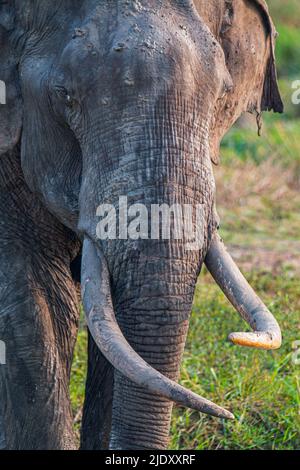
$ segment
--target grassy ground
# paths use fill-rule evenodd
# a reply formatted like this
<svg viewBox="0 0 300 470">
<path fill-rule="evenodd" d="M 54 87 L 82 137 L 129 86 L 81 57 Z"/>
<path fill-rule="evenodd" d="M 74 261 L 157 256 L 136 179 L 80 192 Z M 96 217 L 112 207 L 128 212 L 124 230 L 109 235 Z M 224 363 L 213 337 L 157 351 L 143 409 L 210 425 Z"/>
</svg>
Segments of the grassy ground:
<svg viewBox="0 0 300 470">
<path fill-rule="evenodd" d="M 267 352 L 244 349 L 229 344 L 226 340 L 228 333 L 245 329 L 245 324 L 238 316 L 205 270 L 200 277 L 195 297 L 188 340 L 181 371 L 181 383 L 190 389 L 232 410 L 237 418 L 234 422 L 223 422 L 192 411 L 176 407 L 173 414 L 170 449 L 300 449 L 300 366 L 293 363 L 293 342 L 300 339 L 300 236 L 300 108 L 291 104 L 291 82 L 300 77 L 300 14 L 299 0 L 273 0 L 269 2 L 281 36 L 278 43 L 278 56 L 280 85 L 287 111 L 285 116 L 266 115 L 263 136 L 258 139 L 254 125 L 235 127 L 224 140 L 222 147 L 222 164 L 215 170 L 218 192 L 218 209 L 222 222 L 221 234 L 252 285 L 275 315 L 281 325 L 284 337 L 283 346 L 278 352 Z M 72 374 L 71 393 L 76 426 L 80 425 L 86 367 L 86 333 L 82 324 L 78 340 Z"/>
</svg>

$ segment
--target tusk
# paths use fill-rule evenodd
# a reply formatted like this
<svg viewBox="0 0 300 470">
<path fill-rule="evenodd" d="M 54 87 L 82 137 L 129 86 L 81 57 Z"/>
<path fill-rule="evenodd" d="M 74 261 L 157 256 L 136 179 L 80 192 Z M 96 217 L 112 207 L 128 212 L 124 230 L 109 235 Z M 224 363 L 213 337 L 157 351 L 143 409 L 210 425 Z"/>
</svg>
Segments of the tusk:
<svg viewBox="0 0 300 470">
<path fill-rule="evenodd" d="M 228 338 L 232 342 L 238 345 L 270 350 L 280 348 L 282 339 L 280 328 L 276 320 L 248 283 L 231 257 L 221 239 L 219 235 L 215 233 L 205 260 L 207 268 L 228 299 L 240 314 L 245 321 L 249 324 L 254 331 L 252 332 L 243 332 L 231 333 Z"/>
<path fill-rule="evenodd" d="M 126 340 L 117 323 L 112 302 L 108 269 L 106 261 L 100 250 L 90 239 L 85 238 L 83 246 L 82 267 L 82 292 L 83 304 L 89 330 L 99 348 L 108 361 L 125 376 L 135 383 L 151 392 L 184 406 L 189 407 L 198 411 L 221 418 L 234 419 L 233 415 L 228 411 L 208 400 L 186 389 L 182 386 L 164 376 L 144 361 L 132 348 Z"/>
</svg>

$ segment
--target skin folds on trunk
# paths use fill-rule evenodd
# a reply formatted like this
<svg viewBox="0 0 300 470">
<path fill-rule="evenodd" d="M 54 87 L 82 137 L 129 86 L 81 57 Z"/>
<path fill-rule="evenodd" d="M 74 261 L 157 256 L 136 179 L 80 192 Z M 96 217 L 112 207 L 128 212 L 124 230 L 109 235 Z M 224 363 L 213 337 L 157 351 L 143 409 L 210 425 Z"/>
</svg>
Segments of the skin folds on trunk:
<svg viewBox="0 0 300 470">
<path fill-rule="evenodd" d="M 121 331 L 132 348 L 132 354 L 137 354 L 156 370 L 171 380 L 177 380 L 182 353 L 184 348 L 196 281 L 208 246 L 210 234 L 215 230 L 213 211 L 214 187 L 209 157 L 203 150 L 204 144 L 199 137 L 189 146 L 187 140 L 180 140 L 181 147 L 171 149 L 165 147 L 174 132 L 174 127 L 168 122 L 170 136 L 166 137 L 163 146 L 161 142 L 162 131 L 158 126 L 151 143 L 151 150 L 145 155 L 147 142 L 140 139 L 138 152 L 122 156 L 124 149 L 114 149 L 114 154 L 126 161 L 125 171 L 102 174 L 89 174 L 89 180 L 83 179 L 81 226 L 82 232 L 91 234 L 89 244 L 101 246 L 101 252 L 108 265 L 111 292 L 115 316 Z M 110 448 L 115 449 L 133 449 L 140 448 L 163 449 L 167 446 L 172 405 L 171 399 L 186 405 L 189 395 L 191 400 L 188 405 L 200 410 L 197 396 L 185 391 L 185 402 L 180 396 L 183 392 L 177 384 L 177 392 L 172 382 L 167 386 L 168 395 L 160 385 L 161 379 L 151 379 L 152 371 L 148 376 L 149 380 L 137 384 L 133 382 L 137 370 L 132 369 L 128 379 L 128 369 L 125 374 L 115 369 Z M 170 206 L 174 203 L 183 204 L 203 204 L 203 219 L 201 223 L 204 236 L 202 248 L 194 251 L 186 251 L 183 240 L 115 240 L 97 241 L 90 223 L 95 217 L 97 205 L 93 199 L 88 206 L 90 194 L 97 194 L 100 201 L 110 202 L 117 208 L 119 196 L 128 194 L 128 208 L 134 203 L 142 203 L 150 210 L 150 205 L 166 203 Z M 90 254 L 84 250 L 82 280 L 85 311 L 92 321 L 91 309 L 95 306 L 95 297 L 99 299 L 99 283 L 95 287 L 86 283 L 86 278 L 90 279 L 91 265 L 96 261 L 94 278 L 100 275 L 101 264 L 96 259 L 96 247 L 89 246 Z M 215 410 L 215 415 L 233 417 L 230 413 L 203 399 L 202 411 Z M 124 349 L 118 332 L 118 345 L 115 352 L 125 369 L 132 365 L 123 355 Z M 194 153 L 190 155 L 188 148 L 194 147 Z M 99 180 L 107 183 L 100 186 Z M 153 134 L 156 129 L 148 130 Z M 205 183 L 199 186 L 199 180 Z"/>
</svg>

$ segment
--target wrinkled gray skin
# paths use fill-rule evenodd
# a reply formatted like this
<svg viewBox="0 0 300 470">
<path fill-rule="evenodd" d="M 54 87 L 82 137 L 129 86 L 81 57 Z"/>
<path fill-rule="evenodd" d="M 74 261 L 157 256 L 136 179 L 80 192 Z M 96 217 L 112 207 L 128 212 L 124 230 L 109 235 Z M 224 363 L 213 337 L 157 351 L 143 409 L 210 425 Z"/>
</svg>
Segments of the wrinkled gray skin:
<svg viewBox="0 0 300 470">
<path fill-rule="evenodd" d="M 264 1 L 232 0 L 138 0 L 63 0 L 17 0 L 1 6 L 1 24 L 0 78 L 7 83 L 7 105 L 0 108 L 0 303 L 0 337 L 7 345 L 7 365 L 0 367 L 0 419 L 3 423 L 5 440 L 3 447 L 10 449 L 75 449 L 68 387 L 73 350 L 78 326 L 78 303 L 74 278 L 78 273 L 78 260 L 83 236 L 96 240 L 96 208 L 101 203 L 118 204 L 119 195 L 128 195 L 128 203 L 141 202 L 148 207 L 153 203 L 204 204 L 202 227 L 204 242 L 200 251 L 186 251 L 183 241 L 120 240 L 100 242 L 109 267 L 113 299 L 118 322 L 127 340 L 146 361 L 165 375 L 176 380 L 185 343 L 195 285 L 213 233 L 218 223 L 214 208 L 215 190 L 212 161 L 217 162 L 220 140 L 242 111 L 283 110 L 277 87 L 273 53 L 274 33 Z M 89 337 L 88 373 L 81 439 L 82 449 L 163 449 L 167 447 L 172 403 L 135 385 L 112 367 Z"/>
</svg>

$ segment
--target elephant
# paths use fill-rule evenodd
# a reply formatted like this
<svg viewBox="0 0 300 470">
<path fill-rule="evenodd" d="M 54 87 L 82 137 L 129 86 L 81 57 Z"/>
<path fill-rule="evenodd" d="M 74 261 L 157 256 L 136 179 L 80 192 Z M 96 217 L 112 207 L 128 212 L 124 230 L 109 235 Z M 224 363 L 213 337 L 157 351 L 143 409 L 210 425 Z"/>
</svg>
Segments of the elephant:
<svg viewBox="0 0 300 470">
<path fill-rule="evenodd" d="M 80 441 L 82 450 L 164 450 L 168 445 L 173 402 L 222 419 L 234 419 L 232 412 L 185 388 L 178 383 L 181 361 L 185 345 L 196 283 L 204 263 L 232 304 L 253 331 L 230 333 L 229 338 L 233 344 L 264 349 L 275 349 L 281 346 L 281 332 L 278 323 L 250 286 L 227 251 L 218 233 L 219 226 L 213 165 L 218 163 L 222 138 L 244 111 L 256 114 L 258 125 L 263 111 L 284 112 L 277 81 L 275 58 L 276 32 L 265 0 L 11 0 L 0 5 L 0 78 L 6 85 L 6 104 L 0 104 L 0 241 L 0 340 L 6 345 L 6 363 L 0 366 L 0 440 L 2 449 L 76 449 L 78 445 L 74 431 L 69 389 L 71 365 L 78 329 L 80 305 L 82 300 L 88 328 L 88 366 Z M 153 205 L 201 206 L 201 218 L 192 215 L 190 222 L 199 238 L 198 249 L 187 249 L 186 239 L 136 236 L 98 237 L 99 206 L 112 205 L 120 215 L 120 197 L 126 197 L 129 203 L 149 208 Z"/>
</svg>

